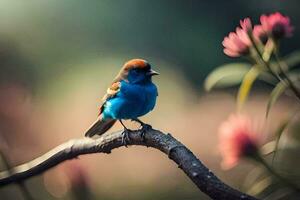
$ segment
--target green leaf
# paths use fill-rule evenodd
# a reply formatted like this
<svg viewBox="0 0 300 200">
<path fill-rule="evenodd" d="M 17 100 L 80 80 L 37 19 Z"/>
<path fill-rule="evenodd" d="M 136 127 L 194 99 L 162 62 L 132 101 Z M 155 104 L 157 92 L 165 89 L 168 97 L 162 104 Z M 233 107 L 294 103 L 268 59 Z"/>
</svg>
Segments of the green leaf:
<svg viewBox="0 0 300 200">
<path fill-rule="evenodd" d="M 265 171 L 260 165 L 256 165 L 256 166 L 253 167 L 255 168 L 250 169 L 249 173 L 247 173 L 242 184 L 242 190 L 246 191 L 251 186 L 260 179 L 264 177 L 265 175 Z"/>
<path fill-rule="evenodd" d="M 277 81 L 278 82 L 276 78 L 267 72 L 262 71 L 259 76 L 258 79 L 265 82 L 266 83 L 273 86 L 276 85 Z"/>
<path fill-rule="evenodd" d="M 284 82 L 280 81 L 282 82 L 278 82 L 274 89 L 272 91 L 269 98 L 267 106 L 266 115 L 266 119 L 268 116 L 271 108 L 283 92 L 287 89 L 288 85 Z"/>
<path fill-rule="evenodd" d="M 259 194 L 263 192 L 265 190 L 270 186 L 272 185 L 272 177 L 270 176 L 268 177 L 266 177 L 262 179 L 257 182 L 251 187 L 249 188 L 251 189 L 248 189 L 247 193 L 251 194 L 249 195 L 254 195 L 254 196 Z"/>
<path fill-rule="evenodd" d="M 276 145 L 276 140 L 273 140 L 263 145 L 260 149 L 261 154 L 265 156 L 269 155 L 273 153 L 274 153 L 274 152 Z"/>
<path fill-rule="evenodd" d="M 283 60 L 289 67 L 289 68 L 293 68 L 294 67 L 300 63 L 300 51 L 296 51 L 284 57 Z"/>
<path fill-rule="evenodd" d="M 242 81 L 242 83 L 240 87 L 238 92 L 237 99 L 238 108 L 241 109 L 244 104 L 248 96 L 254 82 L 260 73 L 260 71 L 257 67 L 253 66 L 245 75 Z"/>
<path fill-rule="evenodd" d="M 278 129 L 277 129 L 275 133 L 276 138 L 275 142 L 276 141 L 274 149 L 274 152 L 272 160 L 272 164 L 273 164 L 275 159 L 279 144 L 280 139 L 282 135 L 291 122 L 293 118 L 297 115 L 299 110 L 298 109 L 289 117 L 290 118 L 282 122 Z"/>
<path fill-rule="evenodd" d="M 222 88 L 232 86 L 239 84 L 242 80 L 244 76 L 249 70 L 251 67 L 251 65 L 247 63 L 229 63 L 231 64 L 226 64 L 218 67 L 213 71 L 209 74 L 204 83 L 204 87 L 206 91 L 210 91 L 213 88 Z"/>
</svg>

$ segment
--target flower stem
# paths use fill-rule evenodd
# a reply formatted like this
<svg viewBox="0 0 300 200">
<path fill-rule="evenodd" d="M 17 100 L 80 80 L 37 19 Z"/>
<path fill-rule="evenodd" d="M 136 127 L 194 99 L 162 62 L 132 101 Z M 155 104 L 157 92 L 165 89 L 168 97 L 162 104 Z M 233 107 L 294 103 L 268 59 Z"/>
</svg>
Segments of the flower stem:
<svg viewBox="0 0 300 200">
<path fill-rule="evenodd" d="M 282 68 L 281 63 L 280 65 L 280 60 L 276 49 L 274 52 L 275 58 L 278 64 L 279 69 L 281 74 L 282 74 L 284 79 L 281 78 L 279 74 L 275 71 L 274 71 L 270 65 L 269 61 L 265 61 L 261 52 L 258 48 L 255 42 L 252 34 L 249 34 L 249 37 L 252 44 L 261 61 L 274 77 L 279 81 L 286 83 L 294 93 L 298 99 L 299 101 L 300 99 L 300 93 L 293 83 L 289 78 Z"/>
<path fill-rule="evenodd" d="M 268 62 L 263 59 L 263 55 L 259 49 L 258 48 L 255 42 L 252 34 L 249 34 L 249 37 L 252 44 L 255 50 L 258 55 L 260 60 L 263 64 L 270 72 L 278 81 L 283 81 L 284 83 L 284 80 L 274 71 L 273 70 L 270 65 L 269 62 Z"/>
<path fill-rule="evenodd" d="M 300 93 L 299 91 L 293 83 L 289 77 L 283 69 L 281 62 L 282 64 L 282 62 L 279 57 L 279 55 L 277 49 L 275 49 L 274 54 L 275 59 L 278 65 L 278 69 L 279 67 L 280 72 L 287 81 L 290 87 L 293 91 L 299 100 L 300 100 Z"/>
</svg>

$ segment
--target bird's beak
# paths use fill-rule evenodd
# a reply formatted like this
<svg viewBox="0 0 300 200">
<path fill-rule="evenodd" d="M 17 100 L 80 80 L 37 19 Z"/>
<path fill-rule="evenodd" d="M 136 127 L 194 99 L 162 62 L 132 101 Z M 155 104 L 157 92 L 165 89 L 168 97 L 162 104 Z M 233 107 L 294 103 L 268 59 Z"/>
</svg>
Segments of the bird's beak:
<svg viewBox="0 0 300 200">
<path fill-rule="evenodd" d="M 147 72 L 147 74 L 148 76 L 159 75 L 159 73 L 151 69 Z"/>
</svg>

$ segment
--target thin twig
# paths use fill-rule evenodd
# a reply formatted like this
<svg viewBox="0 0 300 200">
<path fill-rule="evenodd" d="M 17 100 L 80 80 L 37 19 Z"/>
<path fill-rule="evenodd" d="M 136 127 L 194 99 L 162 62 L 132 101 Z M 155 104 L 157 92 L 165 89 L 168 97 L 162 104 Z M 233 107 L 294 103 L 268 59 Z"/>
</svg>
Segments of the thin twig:
<svg viewBox="0 0 300 200">
<path fill-rule="evenodd" d="M 224 183 L 211 172 L 191 151 L 169 134 L 165 134 L 157 130 L 151 129 L 149 128 L 145 133 L 143 138 L 142 130 L 130 131 L 128 135 L 130 141 L 127 141 L 127 145 L 140 145 L 155 148 L 168 155 L 168 157 L 176 163 L 180 169 L 184 171 L 186 175 L 190 178 L 199 189 L 213 199 L 234 200 L 255 200 L 256 198 L 243 193 L 230 187 Z M 85 138 L 70 140 L 70 141 L 60 145 L 40 157 L 29 162 L 15 167 L 8 171 L 4 171 L 0 173 L 0 186 L 6 185 L 15 182 L 21 181 L 44 172 L 49 169 L 67 160 L 75 158 L 80 155 L 96 153 L 110 153 L 114 149 L 123 146 L 122 139 L 123 135 L 121 131 L 103 135 L 97 139 Z"/>
</svg>

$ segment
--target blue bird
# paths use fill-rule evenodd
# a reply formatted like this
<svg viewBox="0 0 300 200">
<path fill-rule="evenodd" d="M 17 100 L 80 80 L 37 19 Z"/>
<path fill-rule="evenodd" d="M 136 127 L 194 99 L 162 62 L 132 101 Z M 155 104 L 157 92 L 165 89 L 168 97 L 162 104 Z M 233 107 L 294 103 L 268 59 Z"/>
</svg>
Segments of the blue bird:
<svg viewBox="0 0 300 200">
<path fill-rule="evenodd" d="M 102 100 L 102 104 L 100 107 L 100 113 L 95 123 L 89 128 L 85 134 L 85 136 L 90 137 L 103 134 L 112 127 L 118 119 L 124 128 L 125 135 L 128 131 L 122 120 L 130 119 L 139 122 L 143 128 L 146 124 L 137 118 L 144 115 L 155 108 L 156 99 L 158 95 L 157 87 L 152 81 L 152 76 L 160 74 L 151 68 L 151 65 L 146 61 L 142 59 L 132 59 L 124 64 L 119 73 L 108 89 Z M 124 142 L 126 138 L 124 136 L 123 141 Z"/>
</svg>

